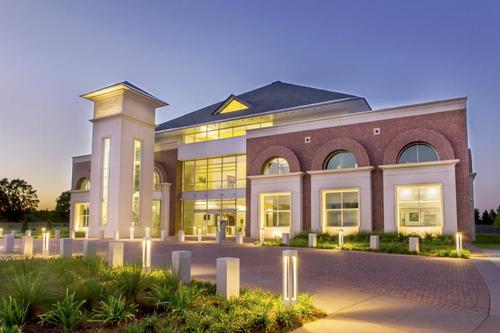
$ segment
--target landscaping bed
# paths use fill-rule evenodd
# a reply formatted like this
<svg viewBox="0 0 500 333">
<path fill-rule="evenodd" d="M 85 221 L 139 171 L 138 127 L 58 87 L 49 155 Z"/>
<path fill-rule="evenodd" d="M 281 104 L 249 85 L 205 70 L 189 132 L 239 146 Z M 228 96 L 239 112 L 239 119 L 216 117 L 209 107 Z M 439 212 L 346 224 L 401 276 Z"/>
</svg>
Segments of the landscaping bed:
<svg viewBox="0 0 500 333">
<path fill-rule="evenodd" d="M 409 250 L 408 242 L 409 235 L 403 235 L 392 233 L 359 233 L 344 236 L 344 244 L 341 250 L 346 250 L 367 251 L 389 253 L 408 254 L 418 254 Z M 455 250 L 455 240 L 453 236 L 435 236 L 427 235 L 420 238 L 420 250 L 419 255 L 428 256 L 450 257 L 463 258 L 469 258 L 471 252 L 467 249 L 463 249 L 460 253 Z M 317 248 L 326 249 L 339 249 L 338 235 L 334 235 L 326 233 L 317 234 Z M 308 247 L 308 232 L 302 232 L 295 235 L 289 242 L 288 246 L 295 247 Z M 378 250 L 369 249 L 370 235 L 379 235 L 380 246 Z M 268 246 L 285 246 L 282 242 L 281 237 L 274 240 L 266 241 L 261 245 Z"/>
<path fill-rule="evenodd" d="M 476 235 L 476 240 L 473 242 L 476 247 L 487 249 L 500 249 L 500 233 L 493 234 L 479 233 L 477 234 Z"/>
<path fill-rule="evenodd" d="M 23 332 L 228 332 L 286 332 L 325 315 L 314 307 L 310 297 L 302 293 L 294 305 L 285 305 L 279 296 L 260 290 L 243 289 L 239 298 L 224 299 L 216 295 L 216 285 L 210 282 L 194 281 L 185 286 L 167 270 L 155 270 L 150 273 L 144 272 L 141 267 L 128 265 L 110 270 L 101 259 L 84 259 L 77 257 L 69 258 L 9 260 L 0 261 L 0 320 L 3 332 L 20 332 L 20 325 Z"/>
</svg>

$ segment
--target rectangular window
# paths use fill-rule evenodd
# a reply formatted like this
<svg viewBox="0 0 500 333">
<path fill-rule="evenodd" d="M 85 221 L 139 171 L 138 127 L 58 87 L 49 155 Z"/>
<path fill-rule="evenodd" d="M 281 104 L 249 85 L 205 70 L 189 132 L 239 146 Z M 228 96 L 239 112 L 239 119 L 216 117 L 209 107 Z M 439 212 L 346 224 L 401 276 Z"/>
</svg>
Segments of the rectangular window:
<svg viewBox="0 0 500 333">
<path fill-rule="evenodd" d="M 79 231 L 81 228 L 88 227 L 89 219 L 89 204 L 87 203 L 78 203 L 80 204 L 76 204 L 76 213 L 77 215 L 75 219 L 75 223 L 74 230 Z"/>
<path fill-rule="evenodd" d="M 331 190 L 323 192 L 323 217 L 325 226 L 330 227 L 354 227 L 359 226 L 359 190 L 355 189 L 347 189 L 343 190 Z"/>
<path fill-rule="evenodd" d="M 131 224 L 134 226 L 139 223 L 140 211 L 140 198 L 141 176 L 141 171 L 142 149 L 142 142 L 139 140 L 134 140 L 133 170 L 132 200 L 132 219 Z"/>
<path fill-rule="evenodd" d="M 154 237 L 160 236 L 161 232 L 161 201 L 156 199 L 152 201 L 152 226 L 151 235 Z"/>
<path fill-rule="evenodd" d="M 109 180 L 110 158 L 110 138 L 104 138 L 103 142 L 102 157 L 102 182 L 101 205 L 101 217 L 100 222 L 101 226 L 107 225 L 108 221 L 108 210 L 109 188 Z"/>
<path fill-rule="evenodd" d="M 409 227 L 426 227 L 441 226 L 442 214 L 442 206 L 441 185 L 426 185 L 424 186 L 401 186 L 397 187 L 397 191 L 398 217 L 400 226 Z"/>
<path fill-rule="evenodd" d="M 264 224 L 264 227 L 289 227 L 291 223 L 291 194 L 264 194 L 261 199 L 262 205 Z"/>
</svg>

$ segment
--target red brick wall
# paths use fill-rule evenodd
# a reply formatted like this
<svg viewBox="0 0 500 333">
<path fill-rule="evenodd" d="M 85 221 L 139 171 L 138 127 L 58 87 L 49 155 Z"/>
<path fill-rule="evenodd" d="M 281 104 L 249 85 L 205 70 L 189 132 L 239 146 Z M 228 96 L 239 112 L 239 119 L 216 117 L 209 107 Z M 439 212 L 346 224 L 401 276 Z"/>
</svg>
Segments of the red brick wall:
<svg viewBox="0 0 500 333">
<path fill-rule="evenodd" d="M 247 175 L 255 175 L 261 172 L 262 160 L 275 156 L 263 156 L 263 152 L 269 147 L 282 147 L 294 153 L 298 160 L 302 171 L 317 170 L 331 151 L 326 151 L 325 147 L 331 146 L 337 148 L 339 142 L 348 145 L 356 157 L 360 166 L 368 162 L 375 167 L 372 176 L 372 206 L 373 228 L 377 230 L 383 230 L 383 176 L 382 171 L 378 166 L 387 163 L 395 163 L 399 151 L 407 144 L 416 141 L 427 141 L 435 146 L 441 159 L 448 159 L 455 158 L 460 160 L 456 167 L 457 205 L 458 225 L 459 229 L 464 232 L 466 237 L 473 237 L 473 222 L 471 218 L 471 187 L 469 182 L 470 166 L 470 158 L 468 150 L 466 115 L 466 110 L 457 110 L 403 118 L 393 119 L 305 131 L 247 139 Z M 310 229 L 310 178 L 305 176 L 303 186 L 303 224 L 305 229 Z M 373 135 L 373 128 L 380 128 L 381 135 Z M 247 187 L 247 208 L 249 208 L 250 188 Z M 311 137 L 311 143 L 303 142 L 306 135 Z M 247 209 L 247 222 L 250 222 L 250 209 Z M 316 154 L 324 154 L 322 158 Z"/>
</svg>

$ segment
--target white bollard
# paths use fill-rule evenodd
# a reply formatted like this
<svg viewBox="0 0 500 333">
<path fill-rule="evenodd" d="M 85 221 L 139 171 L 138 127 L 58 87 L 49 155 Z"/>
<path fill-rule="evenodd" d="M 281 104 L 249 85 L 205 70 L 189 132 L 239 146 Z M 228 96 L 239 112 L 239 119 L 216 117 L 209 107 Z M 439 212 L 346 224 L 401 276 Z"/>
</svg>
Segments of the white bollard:
<svg viewBox="0 0 500 333">
<path fill-rule="evenodd" d="M 185 241 L 185 237 L 184 230 L 179 230 L 178 233 L 178 242 L 182 242 L 181 243 Z"/>
<path fill-rule="evenodd" d="M 4 237 L 4 253 L 13 253 L 14 251 L 14 242 L 15 238 L 13 234 L 6 234 Z"/>
<path fill-rule="evenodd" d="M 202 242 L 202 230 L 203 229 L 199 228 L 197 230 L 197 238 L 198 242 Z"/>
<path fill-rule="evenodd" d="M 218 243 L 222 243 L 223 240 L 222 233 L 221 231 L 216 231 L 216 242 Z"/>
<path fill-rule="evenodd" d="M 308 247 L 313 247 L 313 248 L 317 246 L 317 234 L 315 233 L 309 233 L 308 236 Z"/>
<path fill-rule="evenodd" d="M 298 289 L 298 279 L 297 266 L 298 254 L 297 250 L 285 250 L 282 252 L 283 262 L 282 272 L 283 278 L 283 301 L 288 304 L 294 303 L 297 299 Z"/>
<path fill-rule="evenodd" d="M 240 287 L 240 263 L 239 258 L 224 257 L 226 258 L 216 258 L 216 294 L 228 299 L 232 297 L 239 297 Z"/>
<path fill-rule="evenodd" d="M 108 246 L 108 265 L 111 267 L 118 267 L 123 265 L 124 257 L 124 244 L 123 242 L 111 241 Z"/>
<path fill-rule="evenodd" d="M 25 236 L 31 236 L 32 231 L 30 230 L 26 230 L 25 232 Z"/>
<path fill-rule="evenodd" d="M 73 240 L 70 238 L 64 238 L 59 240 L 60 244 L 60 256 L 63 257 L 72 257 L 73 251 L 72 247 L 73 243 Z"/>
<path fill-rule="evenodd" d="M 119 240 L 120 238 L 119 230 L 115 230 L 114 236 L 114 240 Z"/>
<path fill-rule="evenodd" d="M 83 256 L 86 258 L 92 258 L 97 256 L 97 241 L 93 240 L 84 240 L 83 243 Z"/>
<path fill-rule="evenodd" d="M 85 233 L 84 237 L 85 239 L 89 239 L 89 231 L 88 227 L 85 227 L 84 232 Z"/>
<path fill-rule="evenodd" d="M 379 242 L 379 235 L 370 235 L 370 249 L 374 250 L 378 250 L 379 248 L 380 243 Z"/>
<path fill-rule="evenodd" d="M 33 237 L 31 236 L 23 236 L 21 243 L 21 254 L 24 256 L 32 256 L 33 254 Z"/>
<path fill-rule="evenodd" d="M 409 250 L 410 252 L 414 252 L 419 253 L 419 237 L 409 237 Z"/>
<path fill-rule="evenodd" d="M 3 237 L 4 236 L 3 232 L 3 228 L 0 228 L 0 237 Z"/>
<path fill-rule="evenodd" d="M 150 227 L 145 227 L 145 237 L 147 238 L 151 238 L 150 235 Z"/>
<path fill-rule="evenodd" d="M 342 230 L 340 230 L 338 236 L 338 243 L 339 249 L 342 249 L 344 245 L 344 231 Z"/>
<path fill-rule="evenodd" d="M 191 251 L 172 251 L 172 270 L 173 274 L 179 278 L 181 282 L 186 284 L 191 282 Z"/>
<path fill-rule="evenodd" d="M 15 237 L 16 237 L 17 231 L 15 230 L 11 230 L 10 234 L 14 236 Z"/>
<path fill-rule="evenodd" d="M 164 241 L 167 239 L 167 231 L 165 230 L 161 230 L 161 240 Z"/>
<path fill-rule="evenodd" d="M 42 253 L 45 257 L 45 255 L 49 255 L 50 251 L 50 231 L 43 231 L 42 236 Z"/>
<path fill-rule="evenodd" d="M 133 227 L 130 227 L 130 233 L 129 238 L 130 240 L 134 240 L 135 238 L 135 227 L 131 226 Z"/>
<path fill-rule="evenodd" d="M 151 251 L 152 241 L 150 237 L 149 238 L 149 233 L 148 231 L 148 236 L 143 239 L 143 245 L 142 260 L 143 270 L 147 272 L 151 272 Z"/>
<path fill-rule="evenodd" d="M 289 245 L 290 234 L 288 233 L 283 233 L 282 236 L 282 244 Z"/>
<path fill-rule="evenodd" d="M 462 252 L 463 248 L 462 233 L 460 232 L 456 232 L 455 239 L 456 237 L 456 251 L 460 254 Z"/>
<path fill-rule="evenodd" d="M 70 233 L 70 238 L 75 239 L 76 238 L 76 234 L 75 230 L 71 230 Z"/>
<path fill-rule="evenodd" d="M 265 240 L 264 235 L 264 230 L 262 227 L 259 231 L 259 242 L 262 244 L 264 241 Z"/>
<path fill-rule="evenodd" d="M 236 232 L 235 236 L 236 244 L 240 245 L 244 243 L 243 238 L 243 233 L 241 232 Z"/>
<path fill-rule="evenodd" d="M 60 239 L 61 237 L 61 231 L 59 230 L 55 230 L 54 238 L 56 239 Z"/>
</svg>

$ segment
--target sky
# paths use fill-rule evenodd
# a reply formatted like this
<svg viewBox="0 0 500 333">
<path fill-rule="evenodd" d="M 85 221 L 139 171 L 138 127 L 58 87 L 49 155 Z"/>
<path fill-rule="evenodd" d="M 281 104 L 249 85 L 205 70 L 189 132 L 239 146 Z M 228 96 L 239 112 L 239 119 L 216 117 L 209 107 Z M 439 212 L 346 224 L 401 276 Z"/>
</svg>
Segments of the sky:
<svg viewBox="0 0 500 333">
<path fill-rule="evenodd" d="M 37 189 L 41 208 L 54 208 L 56 196 L 70 188 L 72 156 L 91 153 L 91 102 L 78 98 L 81 94 L 117 82 L 127 80 L 168 102 L 170 106 L 157 110 L 157 124 L 224 99 L 232 93 L 237 94 L 278 80 L 363 96 L 374 109 L 462 96 L 468 96 L 468 129 L 474 164 L 476 207 L 483 209 L 500 206 L 500 113 L 498 106 L 500 86 L 500 1 L 272 1 L 86 1 L 41 1 L 1 0 L 0 5 L 0 138 L 3 151 L 0 158 L 0 178 L 23 178 Z"/>
</svg>

